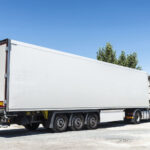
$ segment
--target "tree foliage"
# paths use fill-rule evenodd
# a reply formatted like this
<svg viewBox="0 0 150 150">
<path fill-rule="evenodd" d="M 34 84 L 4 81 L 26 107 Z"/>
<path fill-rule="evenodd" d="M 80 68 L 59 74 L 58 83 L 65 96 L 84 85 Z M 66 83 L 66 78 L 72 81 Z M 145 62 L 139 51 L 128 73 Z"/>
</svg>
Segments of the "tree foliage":
<svg viewBox="0 0 150 150">
<path fill-rule="evenodd" d="M 101 49 L 100 47 L 97 53 L 97 59 L 103 61 L 111 63 L 116 63 L 117 62 L 116 57 L 116 53 L 113 49 L 111 44 L 110 43 L 106 43 L 106 46 L 103 48 Z"/>
<path fill-rule="evenodd" d="M 141 70 L 141 68 L 142 67 L 138 66 L 138 61 L 137 54 L 135 52 L 130 54 L 128 54 L 126 55 L 125 51 L 122 51 L 119 57 L 117 59 L 116 55 L 116 51 L 114 50 L 113 49 L 112 45 L 110 43 L 106 43 L 106 46 L 103 48 L 99 48 L 98 52 L 97 53 L 97 60 L 103 61 L 111 63 L 116 64 L 123 66 L 129 67 L 131 68 L 135 68 Z"/>
<path fill-rule="evenodd" d="M 117 63 L 118 65 L 127 66 L 127 59 L 126 55 L 124 51 L 122 51 L 121 54 L 118 59 Z"/>
</svg>

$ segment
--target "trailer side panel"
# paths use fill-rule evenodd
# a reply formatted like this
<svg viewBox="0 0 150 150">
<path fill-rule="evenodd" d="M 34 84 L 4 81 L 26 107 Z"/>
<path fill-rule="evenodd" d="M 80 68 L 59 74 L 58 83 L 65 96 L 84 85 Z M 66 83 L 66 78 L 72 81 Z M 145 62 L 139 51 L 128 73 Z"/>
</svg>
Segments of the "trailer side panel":
<svg viewBox="0 0 150 150">
<path fill-rule="evenodd" d="M 149 108 L 148 87 L 148 80 L 147 75 L 145 72 L 127 68 L 98 61 L 74 55 L 64 53 L 44 48 L 26 44 L 13 41 L 11 46 L 10 63 L 10 71 L 9 104 L 9 111 L 18 111 L 41 110 L 57 110 L 94 109 L 98 109 L 131 108 Z"/>
</svg>

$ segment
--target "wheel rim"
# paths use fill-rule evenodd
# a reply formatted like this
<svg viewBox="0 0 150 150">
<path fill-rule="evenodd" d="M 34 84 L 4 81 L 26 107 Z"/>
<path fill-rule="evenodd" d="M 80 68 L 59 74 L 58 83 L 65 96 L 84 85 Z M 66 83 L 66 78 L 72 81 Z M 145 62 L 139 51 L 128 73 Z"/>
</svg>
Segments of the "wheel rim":
<svg viewBox="0 0 150 150">
<path fill-rule="evenodd" d="M 65 120 L 62 118 L 58 118 L 56 123 L 58 128 L 63 128 L 65 124 Z"/>
<path fill-rule="evenodd" d="M 74 116 L 72 119 L 72 130 L 81 130 L 83 128 L 84 122 L 84 117 L 81 115 L 77 115 L 79 116 Z"/>
<path fill-rule="evenodd" d="M 82 128 L 83 122 L 82 124 L 82 119 L 80 118 L 76 118 L 74 124 L 75 122 L 75 127 L 78 128 Z"/>
<path fill-rule="evenodd" d="M 90 129 L 96 129 L 98 124 L 99 118 L 98 120 L 98 115 L 96 114 L 90 114 L 88 117 L 87 124 L 87 128 Z"/>
<path fill-rule="evenodd" d="M 67 116 L 63 115 L 58 116 L 60 115 L 56 116 L 54 124 L 54 126 L 53 130 L 57 132 L 62 132 L 66 130 L 67 128 L 68 121 Z"/>
<path fill-rule="evenodd" d="M 93 128 L 97 126 L 97 120 L 93 115 L 90 119 L 90 126 Z"/>
</svg>

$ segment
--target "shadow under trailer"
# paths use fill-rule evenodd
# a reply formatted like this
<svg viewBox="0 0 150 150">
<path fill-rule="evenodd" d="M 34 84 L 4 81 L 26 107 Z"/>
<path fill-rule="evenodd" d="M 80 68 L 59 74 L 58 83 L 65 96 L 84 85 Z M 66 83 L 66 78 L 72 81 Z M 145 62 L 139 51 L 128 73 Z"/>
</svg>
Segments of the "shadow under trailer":
<svg viewBox="0 0 150 150">
<path fill-rule="evenodd" d="M 66 131 L 68 127 L 72 130 L 80 130 L 83 128 L 93 129 L 97 128 L 97 125 L 102 122 L 102 118 L 105 119 L 102 114 L 106 114 L 112 118 L 111 113 L 121 110 L 124 114 L 124 121 L 127 122 L 137 124 L 143 119 L 150 120 L 150 78 L 146 72 L 137 70 L 87 58 L 38 46 L 33 45 L 8 39 L 0 41 L 0 125 L 8 125 L 15 124 L 22 125 L 29 130 L 34 130 L 38 128 L 40 123 L 45 128 L 54 130 L 56 132 Z"/>
</svg>

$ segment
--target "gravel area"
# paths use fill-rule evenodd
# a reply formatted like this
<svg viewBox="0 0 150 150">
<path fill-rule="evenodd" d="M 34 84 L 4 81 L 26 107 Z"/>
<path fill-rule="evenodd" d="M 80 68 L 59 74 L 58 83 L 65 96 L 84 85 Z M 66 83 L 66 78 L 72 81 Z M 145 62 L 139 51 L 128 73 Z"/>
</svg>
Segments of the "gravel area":
<svg viewBox="0 0 150 150">
<path fill-rule="evenodd" d="M 53 133 L 50 131 L 46 130 L 41 127 L 36 131 L 29 131 L 25 130 L 22 126 L 13 125 L 7 128 L 0 128 L 0 150 L 6 150 L 4 149 L 15 150 L 105 150 L 103 149 L 110 150 L 108 149 L 115 150 L 130 150 L 128 149 L 137 150 L 149 150 L 150 148 L 150 122 L 144 122 L 138 125 L 133 125 L 131 124 L 127 125 L 122 122 L 115 122 L 111 123 L 104 123 L 100 125 L 98 129 L 94 130 L 71 131 L 69 131 L 61 133 Z"/>
</svg>

